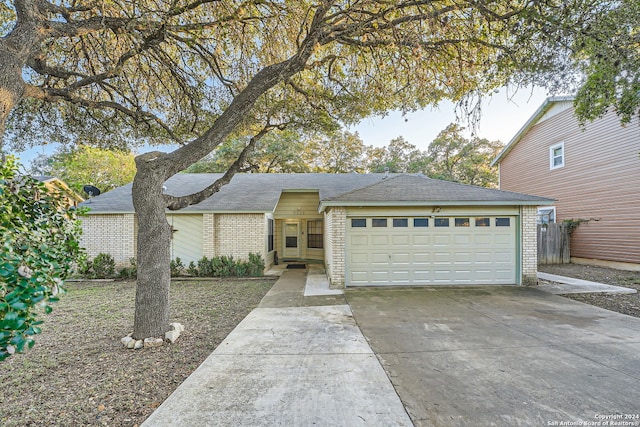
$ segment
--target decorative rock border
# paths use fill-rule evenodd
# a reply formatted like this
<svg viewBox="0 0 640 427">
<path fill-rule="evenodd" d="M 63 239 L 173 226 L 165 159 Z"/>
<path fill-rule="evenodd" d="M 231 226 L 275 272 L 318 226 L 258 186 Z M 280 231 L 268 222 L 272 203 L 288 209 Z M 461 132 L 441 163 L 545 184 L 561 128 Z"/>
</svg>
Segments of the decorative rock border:
<svg viewBox="0 0 640 427">
<path fill-rule="evenodd" d="M 182 324 L 176 322 L 170 324 L 170 330 L 166 332 L 164 338 L 152 337 L 145 338 L 144 340 L 135 340 L 130 334 L 120 340 L 122 344 L 125 348 L 137 350 L 146 347 L 150 348 L 162 346 L 165 341 L 173 344 L 178 338 L 185 328 Z"/>
</svg>

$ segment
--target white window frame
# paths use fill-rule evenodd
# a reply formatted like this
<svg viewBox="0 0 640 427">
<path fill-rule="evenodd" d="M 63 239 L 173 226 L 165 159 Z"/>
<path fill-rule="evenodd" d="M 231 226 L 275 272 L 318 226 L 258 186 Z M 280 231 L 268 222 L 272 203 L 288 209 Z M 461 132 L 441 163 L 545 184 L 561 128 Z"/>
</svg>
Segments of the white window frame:
<svg viewBox="0 0 640 427">
<path fill-rule="evenodd" d="M 552 211 L 553 213 L 553 221 L 549 220 L 548 223 L 556 223 L 557 219 L 556 214 L 557 216 L 556 207 L 554 206 L 542 206 L 537 208 L 537 220 L 538 224 L 545 224 L 547 223 L 542 220 L 542 211 Z"/>
<path fill-rule="evenodd" d="M 549 154 L 550 168 L 551 170 L 556 169 L 563 167 L 564 167 L 565 163 L 565 153 L 564 142 L 560 142 L 562 143 L 555 144 L 549 147 Z M 554 151 L 559 148 L 560 148 L 562 152 L 562 156 L 561 157 L 562 161 L 560 165 L 555 165 L 554 158 L 555 160 Z"/>
</svg>

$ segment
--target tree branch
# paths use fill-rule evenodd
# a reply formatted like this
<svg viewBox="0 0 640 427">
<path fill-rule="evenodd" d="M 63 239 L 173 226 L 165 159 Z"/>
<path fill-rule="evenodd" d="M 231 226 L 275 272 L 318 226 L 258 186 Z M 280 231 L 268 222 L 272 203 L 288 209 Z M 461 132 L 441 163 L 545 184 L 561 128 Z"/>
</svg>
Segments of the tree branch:
<svg viewBox="0 0 640 427">
<path fill-rule="evenodd" d="M 245 163 L 250 152 L 252 152 L 257 142 L 273 128 L 277 126 L 267 124 L 260 132 L 253 136 L 235 161 L 227 170 L 223 176 L 201 191 L 185 196 L 181 196 L 163 195 L 166 204 L 169 210 L 177 210 L 182 209 L 188 206 L 200 203 L 219 191 L 224 185 L 228 184 L 237 172 L 242 171 L 242 167 Z"/>
</svg>

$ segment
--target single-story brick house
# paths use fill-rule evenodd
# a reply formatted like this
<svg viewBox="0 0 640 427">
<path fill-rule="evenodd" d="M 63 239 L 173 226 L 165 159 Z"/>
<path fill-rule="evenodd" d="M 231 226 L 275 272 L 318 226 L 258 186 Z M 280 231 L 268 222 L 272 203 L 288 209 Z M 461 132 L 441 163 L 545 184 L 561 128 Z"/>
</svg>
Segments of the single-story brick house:
<svg viewBox="0 0 640 427">
<path fill-rule="evenodd" d="M 179 211 L 167 212 L 168 221 L 173 225 L 172 258 L 180 257 L 184 262 L 195 261 L 204 256 L 230 255 L 237 259 L 246 259 L 249 253 L 262 254 L 268 268 L 278 260 L 311 260 L 324 263 L 332 286 L 408 285 L 519 284 L 535 283 L 537 266 L 536 239 L 536 215 L 538 206 L 552 203 L 552 199 L 431 179 L 420 175 L 398 174 L 239 174 L 219 192 L 201 203 Z M 103 252 L 110 253 L 119 264 L 127 264 L 136 253 L 136 221 L 131 196 L 131 183 L 86 201 L 83 205 L 91 209 L 83 224 L 83 244 L 91 257 Z M 165 183 L 167 194 L 184 195 L 200 190 L 220 176 L 216 174 L 178 174 Z"/>
</svg>

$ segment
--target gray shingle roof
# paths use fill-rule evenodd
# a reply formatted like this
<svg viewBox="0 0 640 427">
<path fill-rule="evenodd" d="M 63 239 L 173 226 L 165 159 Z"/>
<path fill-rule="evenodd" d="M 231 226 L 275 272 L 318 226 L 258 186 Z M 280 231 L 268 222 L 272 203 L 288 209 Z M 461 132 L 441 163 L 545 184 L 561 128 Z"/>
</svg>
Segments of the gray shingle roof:
<svg viewBox="0 0 640 427">
<path fill-rule="evenodd" d="M 538 197 L 436 180 L 414 175 L 391 174 L 385 179 L 383 174 L 237 174 L 228 185 L 206 200 L 182 211 L 247 212 L 272 212 L 275 208 L 283 190 L 306 190 L 319 191 L 320 202 L 326 201 L 334 205 L 340 202 L 381 202 L 394 203 L 445 201 L 508 202 L 514 204 L 521 201 L 525 204 L 539 203 L 544 204 L 550 200 Z M 128 184 L 81 203 L 91 209 L 91 213 L 134 212 L 131 194 L 132 184 Z M 223 174 L 177 174 L 165 183 L 167 194 L 179 196 L 194 193 L 204 188 Z"/>
<path fill-rule="evenodd" d="M 539 202 L 543 203 L 551 200 L 535 196 L 463 184 L 429 178 L 421 175 L 400 175 L 383 180 L 366 187 L 325 199 L 326 201 L 341 202 L 448 202 L 456 201 L 477 202 Z"/>
</svg>

